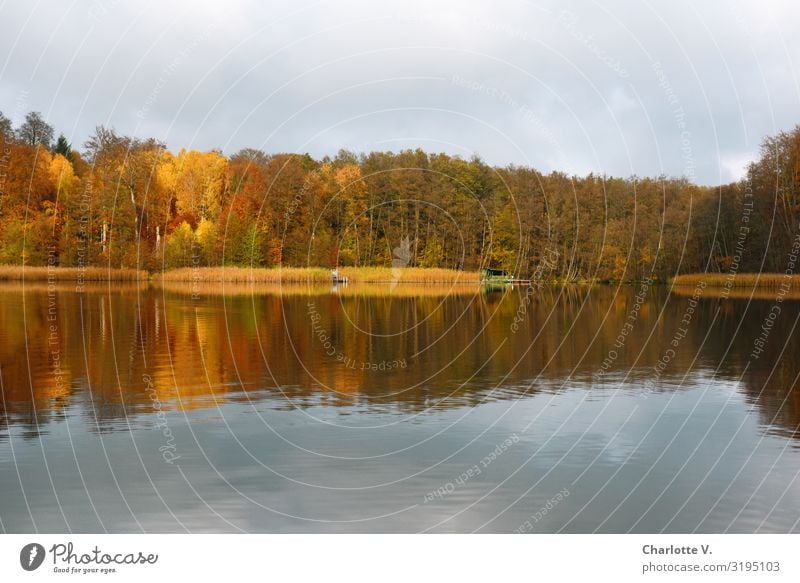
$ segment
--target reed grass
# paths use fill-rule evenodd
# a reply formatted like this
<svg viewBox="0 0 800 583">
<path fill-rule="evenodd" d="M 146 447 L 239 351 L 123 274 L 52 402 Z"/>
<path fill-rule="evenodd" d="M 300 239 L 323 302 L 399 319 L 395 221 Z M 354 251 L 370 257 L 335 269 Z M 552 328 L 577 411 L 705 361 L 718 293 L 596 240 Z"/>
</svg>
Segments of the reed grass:
<svg viewBox="0 0 800 583">
<path fill-rule="evenodd" d="M 145 271 L 132 269 L 114 269 L 99 267 L 60 267 L 0 265 L 0 281 L 81 281 L 86 282 L 152 280 L 166 282 L 269 284 L 331 284 L 330 269 L 317 267 L 255 268 L 237 267 L 203 267 L 174 269 L 156 273 L 151 276 Z M 405 283 L 438 285 L 445 284 L 478 283 L 480 278 L 479 272 L 436 268 L 407 268 L 397 269 L 385 267 L 347 267 L 339 269 L 339 277 L 345 277 L 351 283 Z"/>
<path fill-rule="evenodd" d="M 380 283 L 340 284 L 334 287 L 329 283 L 323 284 L 279 283 L 204 282 L 200 283 L 169 281 L 154 281 L 154 285 L 166 292 L 194 296 L 278 296 L 282 297 L 303 296 L 328 296 L 332 294 L 343 297 L 371 297 L 392 298 L 470 296 L 481 292 L 481 286 L 477 283 L 463 285 L 406 283 L 399 285 Z"/>
<path fill-rule="evenodd" d="M 24 280 L 0 280 L 0 293 L 43 292 L 49 292 L 53 291 L 64 293 L 75 292 L 78 286 L 81 292 L 88 295 L 95 294 L 136 294 L 149 287 L 151 282 L 145 280 L 127 281 L 121 280 L 89 281 L 76 286 L 76 281 L 60 280 Z"/>
<path fill-rule="evenodd" d="M 128 281 L 147 280 L 149 275 L 146 271 L 131 269 L 115 269 L 99 267 L 88 267 L 84 268 L 76 267 L 21 266 L 17 265 L 0 265 L 0 280 L 7 281 L 60 281 L 83 282 L 116 281 Z"/>
<path fill-rule="evenodd" d="M 793 288 L 800 288 L 800 275 L 786 275 L 782 273 L 738 273 L 732 277 L 725 273 L 695 273 L 679 275 L 671 278 L 670 283 L 676 286 L 694 286 L 704 282 L 707 287 L 736 288 L 777 288 L 788 283 Z"/>
<path fill-rule="evenodd" d="M 217 283 L 225 282 L 232 283 L 251 283 L 268 284 L 291 283 L 331 283 L 330 270 L 323 268 L 257 268 L 235 267 L 197 267 L 195 268 L 178 268 L 154 274 L 153 279 L 157 281 L 170 282 Z"/>
<path fill-rule="evenodd" d="M 417 268 L 419 267 L 397 269 L 384 267 L 349 267 L 340 269 L 340 274 L 355 283 L 393 283 L 440 284 L 471 283 L 478 283 L 481 275 L 476 271 L 464 271 L 440 268 Z"/>
<path fill-rule="evenodd" d="M 219 282 L 240 283 L 294 283 L 331 284 L 331 274 L 329 269 L 313 267 L 261 268 L 224 267 L 199 267 L 174 269 L 155 275 L 154 280 L 165 282 L 184 282 L 205 283 Z M 475 283 L 480 281 L 479 273 L 447 269 L 431 268 L 411 268 L 395 269 L 383 267 L 347 267 L 339 269 L 339 276 L 347 278 L 350 283 L 401 283 L 434 284 Z"/>
</svg>

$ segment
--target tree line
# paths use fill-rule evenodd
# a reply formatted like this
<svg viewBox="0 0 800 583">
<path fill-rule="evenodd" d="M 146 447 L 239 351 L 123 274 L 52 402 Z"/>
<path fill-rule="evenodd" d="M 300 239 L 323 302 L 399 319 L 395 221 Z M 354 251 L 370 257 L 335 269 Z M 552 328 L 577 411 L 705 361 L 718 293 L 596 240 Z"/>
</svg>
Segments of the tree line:
<svg viewBox="0 0 800 583">
<path fill-rule="evenodd" d="M 135 267 L 152 271 L 165 268 L 199 266 L 331 266 L 441 267 L 457 269 L 502 268 L 521 277 L 531 276 L 545 261 L 553 278 L 606 280 L 663 279 L 676 274 L 706 271 L 783 271 L 800 225 L 800 127 L 766 138 L 742 181 L 714 187 L 698 186 L 681 177 L 617 178 L 592 174 L 581 177 L 517 166 L 493 167 L 479 159 L 413 150 L 357 154 L 346 151 L 318 160 L 306 154 L 269 154 L 249 148 L 227 157 L 219 151 L 169 150 L 158 140 L 121 135 L 111 128 L 99 126 L 78 151 L 61 135 L 54 141 L 54 128 L 35 111 L 17 128 L 0 112 L 0 264 Z"/>
</svg>

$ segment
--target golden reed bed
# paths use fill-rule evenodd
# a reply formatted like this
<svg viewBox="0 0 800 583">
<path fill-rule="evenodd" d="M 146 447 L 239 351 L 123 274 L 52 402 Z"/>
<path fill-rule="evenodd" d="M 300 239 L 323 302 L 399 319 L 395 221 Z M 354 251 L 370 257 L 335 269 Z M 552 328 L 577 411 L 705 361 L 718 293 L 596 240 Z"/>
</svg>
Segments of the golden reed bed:
<svg viewBox="0 0 800 583">
<path fill-rule="evenodd" d="M 302 283 L 331 284 L 331 272 L 328 268 L 306 267 L 269 268 L 215 267 L 181 268 L 149 274 L 144 270 L 127 269 L 61 267 L 0 265 L 0 281 L 91 281 L 134 281 L 151 279 L 158 282 L 228 283 L 263 283 L 267 284 Z M 347 267 L 339 269 L 339 276 L 347 278 L 350 283 L 400 283 L 433 284 L 479 283 L 480 279 L 479 272 L 432 268 L 409 268 L 397 269 L 381 267 Z"/>
<path fill-rule="evenodd" d="M 393 298 L 416 297 L 437 297 L 475 295 L 481 293 L 481 287 L 478 283 L 451 285 L 453 284 L 420 284 L 407 282 L 395 285 L 384 283 L 339 284 L 334 287 L 329 283 L 325 284 L 313 283 L 263 283 L 217 282 L 194 283 L 179 281 L 152 282 L 154 286 L 166 292 L 192 296 L 196 298 L 212 296 L 254 296 L 265 295 L 288 296 L 314 296 L 335 294 L 344 297 L 378 297 Z"/>
<path fill-rule="evenodd" d="M 0 281 L 60 281 L 83 282 L 118 281 L 128 281 L 147 280 L 149 276 L 146 271 L 133 269 L 115 269 L 99 267 L 89 267 L 85 268 L 73 267 L 20 266 L 13 265 L 0 265 Z"/>
<path fill-rule="evenodd" d="M 331 273 L 329 269 L 312 267 L 304 268 L 259 268 L 223 267 L 201 267 L 176 269 L 152 275 L 155 281 L 171 282 L 211 283 L 218 282 L 241 283 L 308 283 L 327 284 L 331 283 Z M 400 283 L 433 284 L 475 283 L 480 281 L 479 272 L 474 272 L 432 268 L 409 268 L 397 269 L 382 267 L 345 267 L 339 269 L 339 276 L 347 278 L 350 283 Z"/>
</svg>

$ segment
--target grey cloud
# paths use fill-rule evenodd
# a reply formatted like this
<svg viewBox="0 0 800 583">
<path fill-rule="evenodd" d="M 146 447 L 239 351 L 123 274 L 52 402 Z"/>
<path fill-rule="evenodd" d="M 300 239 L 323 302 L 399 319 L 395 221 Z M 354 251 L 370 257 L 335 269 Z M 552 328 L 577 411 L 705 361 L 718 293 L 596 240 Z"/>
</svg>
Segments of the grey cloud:
<svg viewBox="0 0 800 583">
<path fill-rule="evenodd" d="M 800 46 L 792 29 L 800 9 L 794 2 L 705 2 L 698 6 L 688 0 L 671 3 L 518 1 L 484 2 L 308 2 L 132 3 L 112 0 L 70 4 L 47 0 L 38 3 L 5 3 L 0 10 L 0 53 L 7 56 L 0 69 L 0 110 L 18 121 L 27 110 L 39 110 L 74 142 L 82 143 L 97 123 L 112 125 L 122 132 L 156 136 L 171 147 L 222 148 L 229 153 L 250 145 L 270 151 L 307 151 L 319 157 L 343 147 L 358 150 L 420 147 L 468 156 L 474 153 L 495 164 L 528 164 L 540 169 L 616 175 L 686 175 L 705 185 L 737 179 L 746 161 L 756 155 L 761 137 L 799 123 L 796 67 Z"/>
</svg>

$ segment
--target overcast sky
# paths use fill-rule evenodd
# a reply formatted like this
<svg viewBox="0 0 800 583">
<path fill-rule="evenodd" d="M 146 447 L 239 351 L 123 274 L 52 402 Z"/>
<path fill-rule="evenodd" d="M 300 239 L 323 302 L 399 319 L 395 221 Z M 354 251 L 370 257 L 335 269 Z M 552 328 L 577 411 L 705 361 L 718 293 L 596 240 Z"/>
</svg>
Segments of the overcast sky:
<svg viewBox="0 0 800 583">
<path fill-rule="evenodd" d="M 357 152 L 420 147 L 469 157 L 476 154 L 495 165 L 515 164 L 579 174 L 591 172 L 620 176 L 684 175 L 702 184 L 717 184 L 739 178 L 748 160 L 756 156 L 762 137 L 800 124 L 800 35 L 800 3 L 792 1 L 534 1 L 305 1 L 145 2 L 48 0 L 19 2 L 0 3 L 0 110 L 17 124 L 28 110 L 38 110 L 76 145 L 82 145 L 96 124 L 110 125 L 125 134 L 160 138 L 171 148 L 221 149 L 229 154 L 248 146 L 271 152 L 308 152 L 318 157 L 346 148 Z"/>
</svg>

